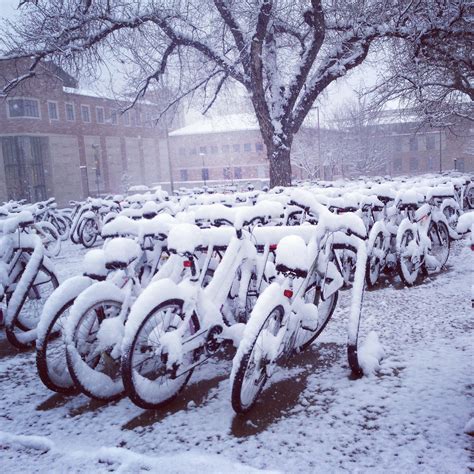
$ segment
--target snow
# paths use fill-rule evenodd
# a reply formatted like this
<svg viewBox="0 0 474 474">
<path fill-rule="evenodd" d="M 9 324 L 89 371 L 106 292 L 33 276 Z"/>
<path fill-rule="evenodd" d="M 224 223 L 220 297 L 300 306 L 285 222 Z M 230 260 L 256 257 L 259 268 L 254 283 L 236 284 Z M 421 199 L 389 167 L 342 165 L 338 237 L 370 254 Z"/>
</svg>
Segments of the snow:
<svg viewBox="0 0 474 474">
<path fill-rule="evenodd" d="M 286 369 L 277 371 L 262 394 L 254 410 L 245 417 L 235 416 L 230 405 L 228 380 L 233 353 L 223 354 L 195 371 L 190 384 L 175 402 L 160 411 L 142 411 L 126 398 L 107 404 L 91 401 L 83 395 L 66 397 L 49 392 L 39 381 L 32 352 L 8 352 L 4 338 L 0 335 L 0 378 L 2 388 L 0 398 L 0 463 L 3 472 L 138 472 L 148 470 L 152 472 L 255 472 L 260 469 L 283 472 L 420 472 L 447 473 L 467 472 L 473 467 L 469 452 L 472 443 L 473 411 L 470 400 L 472 396 L 473 324 L 471 315 L 470 284 L 472 280 L 473 252 L 462 242 L 454 242 L 446 270 L 424 279 L 422 284 L 407 289 L 396 280 L 385 282 L 375 291 L 364 291 L 359 354 L 365 375 L 372 369 L 372 376 L 350 381 L 346 355 L 347 325 L 351 311 L 350 292 L 341 292 L 341 303 L 325 330 L 310 349 L 294 358 Z M 63 277 L 81 274 L 84 251 L 67 243 L 64 255 L 55 261 L 59 274 Z M 147 297 L 149 306 L 155 305 L 159 294 L 165 297 L 179 288 L 168 280 L 150 285 Z M 285 297 L 273 295 L 266 304 L 274 304 Z M 257 234 L 271 236 L 267 228 L 259 228 Z M 383 344 L 383 358 L 377 337 Z"/>
<path fill-rule="evenodd" d="M 364 375 L 374 375 L 380 368 L 380 363 L 385 354 L 384 350 L 375 331 L 371 331 L 367 336 L 358 351 L 359 363 L 363 371 Z"/>
<path fill-rule="evenodd" d="M 233 131 L 242 131 L 259 130 L 259 126 L 255 115 L 251 114 L 231 114 L 223 116 L 217 116 L 209 119 L 204 117 L 200 120 L 192 124 L 169 133 L 169 136 L 175 136 L 192 135 L 214 133 L 219 133 Z"/>
<path fill-rule="evenodd" d="M 305 242 L 302 238 L 296 235 L 289 235 L 280 240 L 277 247 L 276 258 L 276 265 L 281 264 L 289 268 L 297 269 L 307 271 L 311 262 L 308 261 L 308 254 Z"/>
</svg>

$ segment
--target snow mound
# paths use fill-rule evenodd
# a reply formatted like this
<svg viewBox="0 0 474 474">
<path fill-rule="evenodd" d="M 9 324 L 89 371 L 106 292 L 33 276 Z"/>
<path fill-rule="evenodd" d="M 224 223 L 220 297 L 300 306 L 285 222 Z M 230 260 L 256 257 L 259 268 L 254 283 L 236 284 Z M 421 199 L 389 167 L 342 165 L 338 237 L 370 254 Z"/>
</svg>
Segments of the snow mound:
<svg viewBox="0 0 474 474">
<path fill-rule="evenodd" d="M 467 422 L 464 428 L 464 433 L 468 434 L 469 435 L 474 436 L 474 417 Z"/>
<path fill-rule="evenodd" d="M 367 336 L 358 351 L 358 355 L 359 363 L 365 375 L 369 376 L 377 372 L 380 368 L 380 361 L 385 357 L 385 352 L 380 342 L 377 334 L 375 331 L 371 331 Z"/>
</svg>

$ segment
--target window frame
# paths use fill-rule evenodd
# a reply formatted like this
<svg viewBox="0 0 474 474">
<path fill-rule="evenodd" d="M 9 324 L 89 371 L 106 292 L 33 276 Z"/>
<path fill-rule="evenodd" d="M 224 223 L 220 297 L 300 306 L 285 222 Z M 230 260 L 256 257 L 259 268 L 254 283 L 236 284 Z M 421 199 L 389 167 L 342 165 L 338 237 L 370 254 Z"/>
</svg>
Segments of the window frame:
<svg viewBox="0 0 474 474">
<path fill-rule="evenodd" d="M 96 122 L 98 124 L 105 124 L 105 110 L 103 106 L 95 106 Z M 99 121 L 99 110 L 102 110 L 102 121 Z"/>
<path fill-rule="evenodd" d="M 80 105 L 80 109 L 81 121 L 84 123 L 92 123 L 91 120 L 90 106 L 86 104 L 82 104 Z M 88 113 L 88 119 L 90 120 L 84 120 L 84 116 L 83 111 L 85 109 L 87 109 Z"/>
<path fill-rule="evenodd" d="M 47 103 L 48 113 L 48 117 L 50 121 L 58 121 L 60 120 L 59 116 L 59 112 L 58 101 L 54 101 L 48 100 Z M 55 106 L 56 114 L 56 118 L 52 118 L 50 112 L 50 105 L 54 105 Z"/>
<path fill-rule="evenodd" d="M 7 111 L 7 115 L 9 119 L 31 119 L 40 120 L 42 119 L 41 108 L 40 100 L 32 97 L 27 97 L 19 96 L 17 97 L 8 98 L 6 102 Z M 12 116 L 10 112 L 10 104 L 14 101 L 31 101 L 36 103 L 38 114 L 38 116 L 23 115 L 17 116 Z M 25 108 L 23 104 L 23 113 Z"/>
<path fill-rule="evenodd" d="M 74 122 L 76 121 L 75 104 L 72 102 L 65 102 L 65 115 L 66 121 L 70 122 Z M 69 104 L 72 108 L 72 119 L 70 119 L 68 115 L 68 111 L 67 107 Z"/>
</svg>

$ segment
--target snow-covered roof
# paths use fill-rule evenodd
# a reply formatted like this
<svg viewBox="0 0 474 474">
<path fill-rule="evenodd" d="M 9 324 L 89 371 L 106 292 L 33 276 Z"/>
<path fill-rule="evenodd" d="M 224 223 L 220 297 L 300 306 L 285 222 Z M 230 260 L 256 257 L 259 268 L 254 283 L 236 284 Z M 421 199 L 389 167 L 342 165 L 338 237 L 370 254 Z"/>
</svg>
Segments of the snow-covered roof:
<svg viewBox="0 0 474 474">
<path fill-rule="evenodd" d="M 227 132 L 234 131 L 240 131 L 259 130 L 258 122 L 255 115 L 242 113 L 243 114 L 233 114 L 222 116 L 217 116 L 210 118 L 204 117 L 198 121 L 192 124 L 176 130 L 170 133 L 169 136 L 179 136 Z"/>
<path fill-rule="evenodd" d="M 67 87 L 63 87 L 63 92 L 70 94 L 73 94 L 85 96 L 98 98 L 105 99 L 111 99 L 111 98 L 97 92 L 87 89 L 77 88 Z"/>
<path fill-rule="evenodd" d="M 63 92 L 70 94 L 74 94 L 84 96 L 110 100 L 118 102 L 130 103 L 132 98 L 128 97 L 119 97 L 117 96 L 113 97 L 88 89 L 67 87 L 63 87 Z M 156 103 L 146 100 L 142 99 L 137 101 L 138 104 L 143 105 L 149 105 L 156 106 Z"/>
</svg>

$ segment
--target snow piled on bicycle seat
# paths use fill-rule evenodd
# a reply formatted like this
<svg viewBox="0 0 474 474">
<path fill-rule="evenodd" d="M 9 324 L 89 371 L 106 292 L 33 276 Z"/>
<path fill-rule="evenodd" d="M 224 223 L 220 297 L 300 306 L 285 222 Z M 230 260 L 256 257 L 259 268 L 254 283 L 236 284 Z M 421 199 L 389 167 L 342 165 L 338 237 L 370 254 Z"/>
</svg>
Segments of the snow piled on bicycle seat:
<svg viewBox="0 0 474 474">
<path fill-rule="evenodd" d="M 296 235 L 288 235 L 290 236 L 283 237 L 278 244 L 276 255 L 276 265 L 280 264 L 285 266 L 290 269 L 295 269 L 307 271 L 311 262 L 308 261 L 308 256 L 307 247 L 304 240 L 300 237 Z"/>
</svg>

